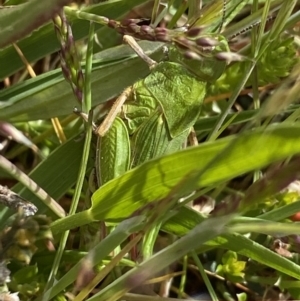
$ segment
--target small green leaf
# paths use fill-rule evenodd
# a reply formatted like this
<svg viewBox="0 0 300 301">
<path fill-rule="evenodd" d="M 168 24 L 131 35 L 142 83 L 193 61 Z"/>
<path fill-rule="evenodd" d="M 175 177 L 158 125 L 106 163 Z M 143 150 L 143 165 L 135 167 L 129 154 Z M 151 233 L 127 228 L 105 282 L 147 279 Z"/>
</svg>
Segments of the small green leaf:
<svg viewBox="0 0 300 301">
<path fill-rule="evenodd" d="M 238 278 L 242 278 L 239 280 L 242 280 L 244 276 L 243 272 L 246 266 L 246 262 L 244 261 L 239 261 L 238 258 L 237 253 L 232 251 L 228 251 L 223 255 L 222 259 L 222 263 L 223 263 L 222 267 L 222 271 L 226 277 L 232 277 L 236 278 L 235 281 Z"/>
</svg>

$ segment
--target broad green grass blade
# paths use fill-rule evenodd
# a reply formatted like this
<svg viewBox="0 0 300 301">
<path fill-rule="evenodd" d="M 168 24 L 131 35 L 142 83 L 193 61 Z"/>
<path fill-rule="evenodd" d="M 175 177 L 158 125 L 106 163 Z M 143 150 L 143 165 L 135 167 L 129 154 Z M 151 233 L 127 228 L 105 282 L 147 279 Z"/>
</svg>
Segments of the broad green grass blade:
<svg viewBox="0 0 300 301">
<path fill-rule="evenodd" d="M 0 34 L 0 48 L 3 48 L 8 45 L 17 41 L 31 33 L 34 29 L 42 25 L 47 22 L 53 17 L 54 13 L 64 6 L 70 2 L 70 0 L 60 0 L 46 1 L 32 0 L 27 3 L 15 6 L 11 8 L 4 8 L 0 10 L 1 29 Z"/>
<path fill-rule="evenodd" d="M 95 192 L 92 197 L 93 205 L 90 213 L 95 214 L 96 219 L 124 218 L 129 215 L 140 206 L 146 204 L 150 201 L 162 199 L 168 191 L 170 187 L 174 186 L 182 177 L 192 171 L 196 171 L 204 170 L 202 177 L 201 176 L 196 187 L 190 187 L 190 191 L 183 191 L 182 196 L 202 187 L 219 183 L 253 170 L 261 168 L 271 163 L 296 153 L 300 152 L 300 142 L 296 142 L 297 133 L 296 126 L 290 128 L 282 126 L 272 127 L 265 131 L 260 129 L 247 133 L 243 134 L 236 138 L 232 137 L 221 139 L 213 143 L 205 143 L 196 148 L 191 148 L 172 155 L 163 157 L 159 159 L 150 161 L 118 178 L 108 183 Z M 206 171 L 205 169 L 208 164 L 210 164 Z M 297 144 L 299 148 L 297 151 Z"/>
<path fill-rule="evenodd" d="M 1 103 L 0 120 L 8 120 L 12 122 L 45 119 L 60 116 L 67 115 L 73 112 L 74 107 L 77 103 L 71 90 L 68 83 L 64 79 L 59 68 L 59 70 L 49 72 L 49 81 L 47 81 L 47 75 L 42 75 L 0 92 L 0 99 L 7 101 Z M 109 61 L 104 64 L 102 59 L 93 62 L 93 70 L 91 78 L 92 84 L 92 105 L 94 106 L 119 95 L 121 91 L 149 73 L 149 68 L 141 59 L 131 55 L 131 57 L 122 61 L 116 60 L 113 63 Z M 159 59 L 162 53 L 158 50 L 162 47 L 162 43 L 148 43 L 142 44 L 146 46 L 144 49 L 154 54 L 153 58 Z M 124 48 L 119 48 L 119 58 Z M 107 52 L 104 52 L 104 58 L 108 58 Z"/>
<path fill-rule="evenodd" d="M 32 35 L 21 40 L 18 45 L 29 62 L 36 61 L 51 53 L 59 50 L 60 46 L 57 40 L 52 23 L 48 23 L 32 33 Z M 129 0 L 125 1 L 121 0 L 113 0 L 100 3 L 99 4 L 90 6 L 82 11 L 105 16 L 109 18 L 117 19 L 131 10 L 135 6 L 144 3 L 146 0 Z M 24 65 L 15 50 L 13 46 L 9 46 L 1 51 L 0 52 L 0 57 L 2 62 L 8 62 L 1 65 L 0 74 L 0 78 L 2 79 L 12 74 L 22 68 Z M 76 40 L 82 39 L 88 36 L 89 28 L 89 22 L 82 20 L 74 19 L 72 22 L 72 28 L 73 34 Z M 28 11 L 32 20 L 36 20 L 32 16 L 32 11 Z M 43 5 L 41 1 L 37 0 L 34 2 L 38 2 Z M 96 25 L 96 29 L 101 27 Z M 51 5 L 52 1 L 48 3 Z"/>
<path fill-rule="evenodd" d="M 198 181 L 193 183 L 182 191 L 178 192 L 178 197 L 188 195 L 193 191 L 200 188 L 218 184 L 253 170 L 262 168 L 269 164 L 289 157 L 300 152 L 300 142 L 298 138 L 299 126 L 289 126 L 279 125 L 270 127 L 266 130 L 258 129 L 242 134 L 238 137 L 232 136 L 212 142 L 204 143 L 197 147 L 192 148 L 147 162 L 104 185 L 93 194 L 92 199 L 93 204 L 91 209 L 77 214 L 71 217 L 63 218 L 52 225 L 53 231 L 60 231 L 88 223 L 94 220 L 118 221 L 128 217 L 136 210 L 149 203 L 163 199 L 170 191 L 184 176 L 189 177 L 191 172 L 196 172 L 200 175 Z"/>
</svg>

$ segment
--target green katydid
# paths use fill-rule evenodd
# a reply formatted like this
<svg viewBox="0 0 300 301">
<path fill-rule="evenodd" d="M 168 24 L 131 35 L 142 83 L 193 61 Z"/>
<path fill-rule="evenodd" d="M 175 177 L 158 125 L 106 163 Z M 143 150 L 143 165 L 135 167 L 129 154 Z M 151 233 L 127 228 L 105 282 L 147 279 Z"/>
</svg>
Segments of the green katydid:
<svg viewBox="0 0 300 301">
<path fill-rule="evenodd" d="M 204 33 L 205 29 L 195 21 L 193 26 L 179 30 L 169 30 L 165 28 L 158 28 L 152 29 L 148 26 L 139 26 L 135 20 L 128 20 L 124 24 L 113 20 L 104 19 L 102 21 L 124 34 L 124 39 L 133 49 L 148 65 L 150 69 L 150 75 L 124 90 L 118 98 L 103 122 L 96 132 L 100 135 L 96 159 L 98 184 L 101 185 L 107 181 L 120 175 L 130 168 L 140 164 L 149 159 L 181 149 L 186 141 L 191 129 L 199 117 L 208 82 L 214 81 L 221 76 L 226 66 L 226 60 L 216 60 L 215 56 L 223 52 L 229 53 L 227 41 L 221 35 Z M 156 40 L 168 42 L 174 44 L 168 51 L 169 60 L 158 63 L 147 56 L 135 41 L 133 37 L 127 35 L 127 30 L 135 37 L 151 36 Z M 218 9 L 223 9 L 222 5 L 223 1 L 216 2 Z M 124 153 L 130 155 L 131 158 L 124 156 Z M 208 6 L 209 10 L 215 6 Z M 81 17 L 81 12 L 76 14 Z"/>
<path fill-rule="evenodd" d="M 171 49 L 168 54 L 172 61 L 165 61 L 157 63 L 145 55 L 133 38 L 129 36 L 123 36 L 125 40 L 149 66 L 151 71 L 149 75 L 124 91 L 116 101 L 103 122 L 97 130 L 100 138 L 98 162 L 100 167 L 98 178 L 102 179 L 99 184 L 103 183 L 115 176 L 120 175 L 128 169 L 154 157 L 175 151 L 181 148 L 187 139 L 191 129 L 199 117 L 202 103 L 206 93 L 207 81 L 201 80 L 207 74 L 208 79 L 213 80 L 220 76 L 226 65 L 225 61 L 218 61 L 218 66 L 215 77 L 214 72 L 207 64 L 202 70 L 203 62 L 195 60 L 185 60 L 182 55 Z M 120 158 L 120 153 L 128 152 L 129 143 L 125 143 L 115 154 L 113 149 L 108 150 L 110 143 L 112 148 L 116 148 L 116 131 L 121 131 L 126 135 L 124 131 L 124 123 L 129 135 L 133 135 L 131 143 L 132 160 L 125 159 L 124 164 L 116 163 L 116 157 Z M 228 51 L 228 46 L 221 38 L 216 51 Z M 107 170 L 116 170 L 115 174 L 107 178 Z M 105 158 L 104 152 L 113 155 L 109 158 Z M 109 129 L 113 124 L 113 130 L 110 135 Z M 113 123 L 117 116 L 121 117 L 116 120 L 117 125 Z M 194 66 L 189 63 L 197 64 L 198 69 Z M 115 127 L 119 124 L 119 130 Z"/>
</svg>

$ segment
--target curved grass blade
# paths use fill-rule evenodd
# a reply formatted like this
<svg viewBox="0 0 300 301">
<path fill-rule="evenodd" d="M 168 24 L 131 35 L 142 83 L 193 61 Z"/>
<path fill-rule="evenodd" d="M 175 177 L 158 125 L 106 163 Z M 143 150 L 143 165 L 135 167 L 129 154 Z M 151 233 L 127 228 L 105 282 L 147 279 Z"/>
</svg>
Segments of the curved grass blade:
<svg viewBox="0 0 300 301">
<path fill-rule="evenodd" d="M 196 148 L 187 149 L 178 153 L 147 162 L 140 167 L 129 172 L 125 175 L 108 183 L 94 193 L 92 197 L 93 205 L 90 213 L 98 215 L 99 211 L 93 207 L 102 205 L 103 210 L 100 214 L 101 218 L 115 218 L 118 216 L 125 219 L 127 213 L 138 208 L 138 204 L 145 204 L 152 200 L 158 200 L 162 198 L 169 188 L 176 184 L 179 179 L 193 170 L 204 171 L 198 182 L 197 187 L 190 187 L 190 191 L 183 191 L 182 196 L 202 187 L 208 186 L 222 182 L 234 177 L 284 158 L 286 152 L 298 153 L 296 145 L 292 142 L 296 136 L 295 128 L 288 133 L 286 126 L 279 126 L 277 127 L 271 127 L 265 131 L 261 129 L 243 134 L 236 138 L 232 137 L 221 139 L 213 143 L 209 143 L 203 144 Z M 116 197 L 119 201 L 118 205 L 114 202 L 114 210 L 109 209 L 106 213 L 108 195 L 105 195 L 111 190 L 110 185 L 118 188 L 109 194 L 110 199 Z M 136 188 L 136 183 L 131 182 L 134 177 L 139 178 L 139 192 Z M 121 197 L 117 197 L 118 193 L 122 194 L 122 202 L 120 202 Z M 128 187 L 129 182 L 134 185 Z M 277 144 L 280 140 L 282 144 Z M 126 209 L 123 207 L 126 203 Z M 202 158 L 201 162 L 198 158 Z M 184 166 L 181 162 L 185 162 Z"/>
<path fill-rule="evenodd" d="M 149 161 L 127 172 L 122 176 L 109 182 L 96 191 L 92 197 L 92 208 L 86 211 L 81 212 L 73 216 L 64 218 L 52 224 L 53 232 L 69 229 L 75 226 L 83 225 L 95 220 L 115 221 L 122 220 L 149 203 L 163 199 L 180 180 L 184 176 L 188 176 L 192 172 L 197 172 L 200 177 L 197 181 L 178 193 L 178 197 L 189 195 L 193 191 L 200 188 L 218 184 L 253 170 L 262 168 L 269 164 L 289 157 L 300 152 L 300 142 L 298 138 L 299 126 L 278 125 L 270 127 L 266 130 L 258 129 L 242 134 L 238 137 L 232 136 L 212 142 L 204 143 L 197 147 L 191 148 L 166 156 Z"/>
<path fill-rule="evenodd" d="M 65 216 L 65 212 L 61 206 L 53 199 L 38 185 L 28 176 L 23 172 L 20 170 L 8 160 L 4 157 L 0 155 L 0 167 L 9 173 L 17 180 L 24 185 L 24 186 L 38 197 L 40 201 L 42 201 L 44 205 L 48 207 L 54 214 L 59 217 L 63 217 Z"/>
<path fill-rule="evenodd" d="M 56 200 L 63 196 L 76 181 L 79 168 L 79 163 L 81 159 L 84 140 L 79 137 L 74 137 L 70 139 L 64 144 L 58 148 L 45 160 L 38 165 L 28 176 L 53 197 Z M 37 206 L 39 214 L 43 214 L 47 213 L 47 215 L 53 216 L 46 205 L 42 201 L 26 188 L 25 190 L 23 185 L 19 183 L 12 188 L 12 190 L 19 194 L 23 198 L 28 200 Z M 91 165 L 89 165 L 88 170 L 91 170 Z M 45 202 L 47 202 L 46 198 Z"/>
<path fill-rule="evenodd" d="M 260 263 L 275 269 L 295 278 L 300 279 L 299 274 L 300 269 L 298 265 L 248 238 L 238 233 L 228 233 L 222 235 L 216 239 L 210 241 L 197 250 L 198 254 L 217 248 L 223 248 L 234 251 L 242 255 L 252 259 Z M 171 217 L 162 227 L 163 230 L 181 236 L 185 235 L 192 229 L 203 222 L 204 218 L 198 212 L 186 207 L 181 207 L 176 215 Z M 243 231 L 252 231 L 250 222 L 254 227 L 259 228 L 257 232 L 264 232 L 264 226 L 268 220 L 264 220 L 264 215 L 262 215 L 257 218 L 251 218 L 237 217 L 232 221 L 239 227 L 247 227 L 247 221 L 249 224 L 247 229 Z M 291 204 L 281 208 L 280 213 L 276 214 L 274 209 L 266 214 L 266 219 L 270 217 L 274 221 L 283 219 L 289 216 L 291 212 L 295 212 L 299 210 L 299 201 L 298 204 Z M 297 232 L 299 225 L 294 225 L 294 229 L 285 229 L 290 233 Z M 272 232 L 277 223 L 270 223 L 269 226 Z M 283 223 L 279 225 L 281 226 L 287 227 L 290 226 Z"/>
</svg>

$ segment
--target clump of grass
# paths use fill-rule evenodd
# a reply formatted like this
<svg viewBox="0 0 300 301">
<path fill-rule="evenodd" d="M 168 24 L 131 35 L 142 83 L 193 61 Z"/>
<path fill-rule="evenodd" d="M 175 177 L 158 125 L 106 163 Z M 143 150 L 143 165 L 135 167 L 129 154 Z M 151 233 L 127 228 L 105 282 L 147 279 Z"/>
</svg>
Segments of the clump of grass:
<svg viewBox="0 0 300 301">
<path fill-rule="evenodd" d="M 123 2 L 104 2 L 62 10 L 55 9 L 51 14 L 54 24 L 47 24 L 19 40 L 19 29 L 15 28 L 9 40 L 17 43 L 21 53 L 36 71 L 37 77 L 28 80 L 26 68 L 16 61 L 14 47 L 2 49 L 3 67 L 0 72 L 4 87 L 0 92 L 1 103 L 0 118 L 23 132 L 39 150 L 21 147 L 4 133 L 2 155 L 27 172 L 31 181 L 15 184 L 15 179 L 21 180 L 20 172 L 12 172 L 0 161 L 3 181 L 12 181 L 12 190 L 38 208 L 38 215 L 30 217 L 14 216 L 7 208 L 2 210 L 0 218 L 2 253 L 9 254 L 10 263 L 2 270 L 10 273 L 11 282 L 5 281 L 4 294 L 19 292 L 20 299 L 33 300 L 67 299 L 80 300 L 140 300 L 170 296 L 179 299 L 197 295 L 199 287 L 214 300 L 241 300 L 256 298 L 299 298 L 298 225 L 290 219 L 297 220 L 299 191 L 297 187 L 300 145 L 298 137 L 298 65 L 297 0 L 273 4 L 267 0 L 262 7 L 255 0 L 251 5 L 217 0 L 205 5 L 201 12 L 192 0 L 189 7 L 171 2 L 166 8 L 155 1 L 148 14 L 131 17 L 142 0 L 128 0 L 125 6 Z M 117 166 L 110 159 L 120 159 L 115 150 L 125 146 L 116 144 L 126 140 L 130 148 L 136 143 L 137 134 L 116 139 L 109 144 L 110 154 L 98 153 L 100 137 L 92 137 L 92 129 L 101 123 L 110 104 L 125 88 L 144 78 L 151 72 L 142 60 L 120 44 L 120 36 L 116 32 L 130 34 L 143 40 L 139 45 L 157 61 L 167 59 L 156 40 L 168 43 L 169 58 L 197 73 L 196 62 L 202 64 L 202 70 L 218 70 L 219 78 L 200 77 L 201 84 L 205 83 L 206 95 L 201 113 L 194 127 L 194 135 L 186 144 L 186 148 L 152 158 L 103 184 L 93 176 Z M 58 118 L 67 139 L 59 141 L 50 122 L 50 118 Z M 71 113 L 78 103 L 85 121 Z M 19 249 L 13 255 L 6 246 L 7 240 Z M 95 157 L 104 157 L 104 167 L 95 166 Z M 176 29 L 176 24 L 186 23 L 193 27 Z M 22 5 L 15 5 L 11 13 L 22 11 Z M 36 15 L 42 15 L 48 7 L 39 7 Z M 226 52 L 220 45 L 228 41 L 230 48 Z M 20 261 L 19 253 L 26 257 L 26 263 Z M 24 20 L 28 19 L 29 10 L 24 10 Z M 49 195 L 41 194 L 37 187 L 44 189 Z M 181 51 L 173 56 L 174 46 Z M 34 231 L 35 242 L 28 238 Z M 33 243 L 28 246 L 24 247 L 24 240 Z M 160 146 L 152 143 L 151 148 L 155 150 Z M 121 21 L 110 20 L 112 14 Z M 142 19 L 148 15 L 153 17 L 149 21 Z M 129 117 L 119 113 L 120 120 Z M 64 1 L 55 1 L 58 8 Z M 147 142 L 151 135 L 141 137 Z M 60 205 L 69 213 L 66 217 Z M 48 244 L 41 243 L 46 236 Z"/>
</svg>

